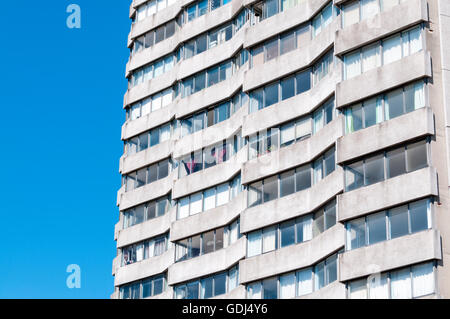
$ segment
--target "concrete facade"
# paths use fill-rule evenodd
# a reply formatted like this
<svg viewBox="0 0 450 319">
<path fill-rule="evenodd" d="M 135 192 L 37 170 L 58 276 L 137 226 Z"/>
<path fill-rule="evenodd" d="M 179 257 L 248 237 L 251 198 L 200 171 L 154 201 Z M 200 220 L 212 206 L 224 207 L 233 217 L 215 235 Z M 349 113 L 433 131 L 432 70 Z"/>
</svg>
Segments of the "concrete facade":
<svg viewBox="0 0 450 319">
<path fill-rule="evenodd" d="M 197 2 L 193 0 L 176 0 L 169 6 L 137 22 L 136 17 L 149 0 L 132 0 L 129 16 L 134 20 L 126 43 L 131 51 L 139 37 L 171 21 L 176 21 L 174 35 L 137 53 L 133 53 L 125 67 L 125 76 L 130 80 L 135 72 L 169 54 L 178 56 L 170 70 L 155 78 L 128 88 L 124 96 L 123 106 L 128 115 L 121 129 L 123 142 L 171 122 L 171 138 L 130 155 L 125 152 L 119 161 L 119 171 L 125 179 L 116 196 L 120 216 L 113 232 L 118 252 L 113 261 L 114 291 L 110 298 L 127 298 L 130 289 L 155 278 L 165 277 L 162 291 L 144 296 L 141 288 L 139 298 L 177 298 L 183 285 L 221 274 L 227 274 L 227 287 L 234 287 L 212 298 L 247 298 L 253 285 L 286 275 L 303 271 L 311 268 L 311 290 L 294 298 L 349 298 L 351 283 L 379 273 L 386 273 L 431 262 L 433 266 L 434 290 L 422 298 L 450 298 L 450 79 L 450 7 L 446 0 L 407 0 L 344 27 L 347 4 L 360 0 L 298 0 L 294 6 L 262 18 L 255 8 L 259 1 L 247 0 L 232 0 L 188 22 L 186 9 Z M 415 202 L 428 198 L 430 222 L 425 229 L 353 249 L 349 245 L 351 221 Z M 351 164 L 416 141 L 426 141 L 427 166 L 347 192 L 346 172 Z M 418 81 L 423 84 L 423 95 L 420 107 L 390 119 L 384 119 L 355 131 L 348 131 L 350 108 L 373 97 L 385 96 Z M 344 78 L 348 54 L 420 25 L 420 49 L 411 54 L 404 54 L 392 63 L 384 63 L 383 52 L 378 66 L 349 79 Z M 299 119 L 309 119 L 311 128 L 308 134 L 283 147 L 279 146 L 284 136 L 280 132 L 275 149 L 267 149 L 254 158 L 248 159 L 255 136 L 260 138 L 258 149 L 269 146 L 261 136 L 269 129 L 279 130 Z M 226 161 L 181 177 L 181 171 L 194 167 L 193 162 L 178 161 L 225 140 L 232 141 L 233 153 Z M 233 67 L 227 79 L 182 98 L 183 80 L 231 60 Z M 182 50 L 188 42 L 227 23 L 233 23 L 232 38 L 187 59 L 183 58 Z M 252 49 L 277 38 L 277 47 L 284 45 L 285 33 L 308 25 L 308 35 L 295 42 L 294 48 L 283 54 L 280 48 L 272 59 L 267 58 L 273 51 L 264 50 L 265 62 L 253 66 Z M 169 176 L 127 191 L 128 174 L 167 158 L 171 159 Z M 284 196 L 282 174 L 305 165 L 311 165 L 311 183 L 309 188 L 293 191 Z M 139 117 L 133 114 L 136 103 L 167 89 L 174 89 L 171 103 Z M 231 102 L 227 116 L 211 125 L 211 112 L 205 113 L 200 128 L 189 134 L 181 134 L 187 120 L 225 102 Z M 283 224 L 310 218 L 312 236 L 284 245 Z M 310 88 L 284 100 L 284 81 L 303 70 L 310 70 Z M 252 186 L 276 175 L 276 196 L 251 207 Z M 251 108 L 253 92 L 278 82 L 277 101 L 266 108 Z M 274 248 L 251 255 L 253 235 L 275 226 Z M 216 244 L 220 228 L 226 233 L 220 241 L 231 241 L 219 249 L 204 254 L 205 238 L 195 247 L 192 238 L 214 231 Z M 166 234 L 170 243 L 154 257 L 147 257 L 150 242 Z M 151 203 L 169 195 L 171 205 L 163 214 L 149 216 Z M 336 278 L 317 286 L 320 265 L 326 265 Z M 325 160 L 318 174 L 316 163 L 328 151 L 333 149 L 333 171 L 326 172 L 330 159 Z M 188 260 L 177 261 L 185 239 L 191 244 Z M 334 100 L 334 110 L 318 114 L 318 110 L 329 98 Z M 238 66 L 234 58 L 245 50 L 249 59 Z M 320 65 L 322 57 L 332 50 L 333 59 L 327 66 Z M 188 199 L 188 216 L 180 217 L 181 202 Z M 228 193 L 224 203 L 218 189 L 225 185 Z M 125 253 L 133 250 L 131 263 L 123 264 Z M 334 214 L 325 217 L 325 207 L 334 205 Z M 245 16 L 245 23 L 237 31 L 237 18 Z M 264 88 L 263 104 L 273 97 Z M 274 191 L 264 181 L 264 195 Z M 232 235 L 231 227 L 237 222 L 237 236 Z M 329 5 L 333 6 L 331 17 L 324 13 Z M 213 191 L 214 204 L 205 201 Z M 237 279 L 231 275 L 231 269 L 238 269 Z M 199 248 L 199 256 L 191 257 L 195 248 Z M 193 212 L 195 205 L 201 205 L 201 212 Z M 234 98 L 240 94 L 240 103 L 236 106 Z M 328 265 L 333 256 L 337 256 L 335 264 Z M 388 112 L 386 101 L 381 112 Z M 280 297 L 281 280 L 276 293 Z M 137 216 L 146 210 L 147 217 Z M 201 196 L 200 204 L 193 199 Z"/>
</svg>

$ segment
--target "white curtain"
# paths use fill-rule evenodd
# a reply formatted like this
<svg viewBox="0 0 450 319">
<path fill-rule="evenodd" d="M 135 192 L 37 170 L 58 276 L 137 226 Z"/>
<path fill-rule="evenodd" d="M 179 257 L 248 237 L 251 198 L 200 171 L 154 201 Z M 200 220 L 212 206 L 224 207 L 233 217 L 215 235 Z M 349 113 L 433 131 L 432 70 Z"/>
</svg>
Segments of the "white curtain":
<svg viewBox="0 0 450 319">
<path fill-rule="evenodd" d="M 136 247 L 136 259 L 137 263 L 138 261 L 142 261 L 144 258 L 144 245 L 142 244 L 138 244 Z"/>
<path fill-rule="evenodd" d="M 300 138 L 311 134 L 311 121 L 309 117 L 308 118 L 302 119 L 296 122 L 296 138 Z"/>
<path fill-rule="evenodd" d="M 373 16 L 379 12 L 378 0 L 361 0 L 361 20 L 367 19 Z"/>
<path fill-rule="evenodd" d="M 191 195 L 190 214 L 190 215 L 194 215 L 198 213 L 202 212 L 202 206 L 203 208 L 202 201 L 202 193 L 199 193 Z"/>
<path fill-rule="evenodd" d="M 168 105 L 172 102 L 172 90 L 170 89 L 165 91 L 162 94 L 162 107 L 164 107 Z"/>
<path fill-rule="evenodd" d="M 377 274 L 369 277 L 368 281 L 369 285 L 369 298 L 372 299 L 388 299 L 389 297 L 387 279 L 387 275 L 385 274 Z"/>
<path fill-rule="evenodd" d="M 424 264 L 412 267 L 413 289 L 413 297 L 418 297 L 434 293 L 434 285 L 433 266 L 433 262 Z"/>
<path fill-rule="evenodd" d="M 154 246 L 155 242 L 156 241 L 152 240 L 148 243 L 148 254 L 149 254 L 148 256 L 149 258 L 154 257 Z"/>
<path fill-rule="evenodd" d="M 264 253 L 267 252 L 274 250 L 275 250 L 276 238 L 276 227 L 270 227 L 263 230 L 263 251 Z"/>
<path fill-rule="evenodd" d="M 231 269 L 229 273 L 229 280 L 228 291 L 230 291 L 237 287 L 238 283 L 238 270 L 235 266 L 235 268 Z"/>
<path fill-rule="evenodd" d="M 316 133 L 321 129 L 323 128 L 323 110 L 321 109 L 315 113 L 314 116 L 314 123 L 313 132 Z"/>
<path fill-rule="evenodd" d="M 261 254 L 261 231 L 257 231 L 248 234 L 247 253 L 248 257 L 256 256 Z"/>
<path fill-rule="evenodd" d="M 312 268 L 308 268 L 297 272 L 298 287 L 297 296 L 300 296 L 308 294 L 313 292 L 312 272 Z"/>
<path fill-rule="evenodd" d="M 238 240 L 238 222 L 236 221 L 231 225 L 230 230 L 230 234 L 229 243 L 231 244 Z"/>
<path fill-rule="evenodd" d="M 383 121 L 383 117 L 382 102 L 383 101 L 381 97 L 378 97 L 376 101 L 376 123 L 379 123 Z"/>
<path fill-rule="evenodd" d="M 410 270 L 409 268 L 391 273 L 391 299 L 407 299 L 411 298 L 411 289 Z"/>
<path fill-rule="evenodd" d="M 161 105 L 162 97 L 161 93 L 160 93 L 153 96 L 152 101 L 152 112 L 153 112 L 161 108 Z"/>
<path fill-rule="evenodd" d="M 295 296 L 295 273 L 291 273 L 291 274 L 284 275 L 280 277 L 280 298 L 283 299 L 294 298 Z"/>
<path fill-rule="evenodd" d="M 181 219 L 189 216 L 189 197 L 184 197 L 186 198 L 181 198 L 178 203 L 178 219 Z"/>
<path fill-rule="evenodd" d="M 153 1 L 152 1 L 147 5 L 148 7 L 147 15 L 149 16 L 155 13 L 156 13 L 156 0 L 155 0 Z"/>
<path fill-rule="evenodd" d="M 422 82 L 418 83 L 417 82 L 414 86 L 414 108 L 417 109 L 421 108 L 425 106 L 424 86 L 424 83 Z"/>
<path fill-rule="evenodd" d="M 161 126 L 160 133 L 160 143 L 161 143 L 170 139 L 170 132 L 171 130 L 170 125 L 166 125 L 162 127 Z"/>
<path fill-rule="evenodd" d="M 349 284 L 349 295 L 350 299 L 367 299 L 367 283 L 366 278 L 362 280 L 354 281 Z"/>
<path fill-rule="evenodd" d="M 141 107 L 142 105 L 142 116 L 149 114 L 151 110 L 151 99 L 146 99 L 144 100 L 143 101 Z"/>
<path fill-rule="evenodd" d="M 380 44 L 376 44 L 365 48 L 363 48 L 362 57 L 362 72 L 366 72 L 370 70 L 379 66 L 380 66 L 379 45 Z"/>
<path fill-rule="evenodd" d="M 137 13 L 137 21 L 143 21 L 141 20 L 145 19 L 146 15 L 146 6 L 144 5 L 140 7 L 139 6 Z"/>
<path fill-rule="evenodd" d="M 312 216 L 309 217 L 304 219 L 302 223 L 303 223 L 303 241 L 311 240 L 312 238 L 312 228 L 313 220 Z"/>
<path fill-rule="evenodd" d="M 422 50 L 421 28 L 422 27 L 416 27 L 408 32 L 409 34 L 409 54 L 413 54 Z"/>
<path fill-rule="evenodd" d="M 215 208 L 215 189 L 213 188 L 214 189 L 209 189 L 204 192 L 204 211 Z"/>
<path fill-rule="evenodd" d="M 344 57 L 345 75 L 345 80 L 351 79 L 352 78 L 360 74 L 361 74 L 361 65 L 360 56 L 360 52 L 358 49 L 358 51 L 347 55 Z"/>
<path fill-rule="evenodd" d="M 296 124 L 292 123 L 281 128 L 280 133 L 280 140 L 281 144 L 282 144 L 295 140 L 295 125 Z"/>
<path fill-rule="evenodd" d="M 383 42 L 383 65 L 396 61 L 402 58 L 402 56 L 401 37 L 398 35 L 384 41 Z"/>
<path fill-rule="evenodd" d="M 228 184 L 222 184 L 224 185 L 219 185 L 217 188 L 217 206 L 223 205 L 229 202 L 229 188 Z"/>
<path fill-rule="evenodd" d="M 256 283 L 248 285 L 248 298 L 251 299 L 260 299 L 262 298 L 262 294 L 261 283 L 259 282 Z"/>
</svg>

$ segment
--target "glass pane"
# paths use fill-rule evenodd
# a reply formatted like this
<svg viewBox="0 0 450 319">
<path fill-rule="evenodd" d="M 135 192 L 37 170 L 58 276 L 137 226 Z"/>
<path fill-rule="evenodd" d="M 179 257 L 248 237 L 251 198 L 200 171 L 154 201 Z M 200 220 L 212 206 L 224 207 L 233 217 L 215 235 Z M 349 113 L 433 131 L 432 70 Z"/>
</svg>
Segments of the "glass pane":
<svg viewBox="0 0 450 319">
<path fill-rule="evenodd" d="M 201 212 L 202 210 L 202 193 L 199 193 L 191 195 L 190 202 L 190 215 L 194 215 Z"/>
<path fill-rule="evenodd" d="M 364 127 L 366 128 L 376 124 L 380 122 L 381 120 L 377 118 L 377 99 L 375 98 L 364 102 Z"/>
<path fill-rule="evenodd" d="M 411 224 L 411 232 L 416 232 L 427 229 L 431 227 L 431 223 L 429 222 L 428 211 L 428 200 L 423 200 L 421 201 L 415 202 L 409 205 L 410 216 Z"/>
<path fill-rule="evenodd" d="M 297 290 L 297 296 L 300 296 L 308 294 L 313 292 L 312 271 L 311 267 L 297 272 L 298 287 Z"/>
<path fill-rule="evenodd" d="M 379 66 L 380 66 L 379 51 L 379 43 L 374 44 L 376 45 L 372 45 L 368 47 L 363 48 L 362 53 L 362 72 L 366 72 L 370 70 Z"/>
<path fill-rule="evenodd" d="M 397 90 L 387 94 L 385 100 L 385 106 L 386 118 L 387 120 L 392 119 L 403 114 L 404 113 L 403 102 L 403 92 L 401 88 Z"/>
<path fill-rule="evenodd" d="M 301 167 L 296 169 L 296 190 L 297 192 L 311 187 L 311 168 L 308 164 L 307 166 Z"/>
<path fill-rule="evenodd" d="M 186 299 L 198 299 L 199 295 L 199 283 L 197 282 L 193 282 L 195 283 L 191 283 L 187 284 L 187 294 Z"/>
<path fill-rule="evenodd" d="M 422 265 L 412 266 L 413 292 L 413 297 L 418 297 L 423 296 L 434 293 L 435 290 L 434 286 L 433 263 L 427 263 Z"/>
<path fill-rule="evenodd" d="M 204 193 L 204 211 L 215 208 L 216 204 L 215 192 L 215 188 L 207 190 Z"/>
<path fill-rule="evenodd" d="M 281 92 L 282 100 L 288 99 L 289 98 L 295 95 L 295 77 L 291 77 L 287 79 L 281 81 Z"/>
<path fill-rule="evenodd" d="M 219 69 L 220 68 L 216 67 L 209 70 L 208 71 L 208 87 L 218 83 L 219 81 Z"/>
<path fill-rule="evenodd" d="M 262 182 L 258 182 L 253 184 L 252 183 L 249 187 L 248 192 L 248 207 L 250 207 L 258 205 L 262 203 Z"/>
<path fill-rule="evenodd" d="M 370 18 L 379 12 L 379 9 L 378 0 L 361 0 L 361 20 Z"/>
<path fill-rule="evenodd" d="M 289 246 L 293 244 L 295 244 L 295 223 L 294 221 L 291 221 L 283 223 L 280 226 L 280 233 L 281 245 L 279 246 L 284 247 Z"/>
<path fill-rule="evenodd" d="M 354 281 L 349 284 L 349 298 L 352 299 L 367 299 L 367 283 L 366 279 L 361 279 L 363 280 Z"/>
<path fill-rule="evenodd" d="M 326 283 L 327 285 L 337 280 L 337 255 L 335 255 L 328 258 L 327 257 L 326 264 Z"/>
<path fill-rule="evenodd" d="M 314 267 L 315 281 L 315 290 L 317 290 L 323 288 L 325 284 L 325 266 L 324 262 L 322 262 L 320 263 Z"/>
<path fill-rule="evenodd" d="M 214 231 L 210 231 L 202 235 L 202 254 L 206 254 L 212 252 L 214 252 Z"/>
<path fill-rule="evenodd" d="M 311 87 L 311 81 L 310 70 L 308 70 L 297 74 L 296 77 L 296 86 L 297 86 L 296 90 L 296 94 L 300 94 L 304 92 L 309 90 Z"/>
<path fill-rule="evenodd" d="M 397 208 L 389 210 L 390 237 L 392 239 L 406 235 L 409 233 L 408 224 L 408 206 L 402 206 Z"/>
<path fill-rule="evenodd" d="M 385 212 L 381 212 L 381 213 L 374 214 L 367 217 L 368 236 L 369 244 L 369 245 L 374 244 L 381 241 L 385 241 L 387 239 L 386 234 L 386 216 Z"/>
<path fill-rule="evenodd" d="M 411 287 L 410 270 L 411 269 L 407 268 L 402 270 L 391 272 L 391 299 L 410 299 L 412 295 L 411 294 Z"/>
<path fill-rule="evenodd" d="M 293 50 L 296 48 L 296 39 L 295 32 L 291 32 L 287 34 L 280 37 L 280 53 L 281 55 Z"/>
<path fill-rule="evenodd" d="M 262 253 L 262 241 L 261 243 L 262 237 L 262 232 L 260 231 L 254 231 L 256 232 L 252 232 L 247 235 L 247 242 L 248 240 L 247 247 L 247 256 L 250 257 L 254 256 L 259 255 Z"/>
<path fill-rule="evenodd" d="M 196 40 L 196 54 L 202 53 L 202 52 L 206 51 L 207 47 L 207 35 L 206 34 L 199 36 Z"/>
<path fill-rule="evenodd" d="M 278 198 L 278 178 L 279 177 L 276 176 L 265 179 L 264 182 L 263 190 L 264 192 L 264 202 L 267 202 Z"/>
<path fill-rule="evenodd" d="M 194 85 L 194 92 L 196 92 L 200 91 L 204 89 L 206 85 L 206 74 L 207 73 L 203 72 L 201 73 L 200 73 L 195 76 Z"/>
<path fill-rule="evenodd" d="M 202 291 L 201 298 L 204 299 L 210 298 L 213 297 L 213 278 L 211 277 L 210 277 L 203 279 L 201 282 L 201 287 Z"/>
<path fill-rule="evenodd" d="M 228 203 L 229 199 L 229 185 L 227 184 L 222 184 L 217 187 L 217 206 L 224 205 Z"/>
<path fill-rule="evenodd" d="M 364 166 L 365 180 L 365 185 L 370 185 L 381 181 L 384 180 L 384 157 L 383 155 L 379 155 L 365 160 Z"/>
<path fill-rule="evenodd" d="M 427 144 L 425 141 L 421 141 L 407 146 L 407 171 L 410 172 L 414 171 L 428 166 L 427 159 Z"/>
<path fill-rule="evenodd" d="M 332 173 L 335 169 L 335 153 L 334 149 L 329 151 L 324 155 L 324 176 L 327 176 Z"/>
<path fill-rule="evenodd" d="M 200 255 L 200 244 L 201 240 L 200 239 L 200 235 L 196 236 L 191 239 L 190 252 L 190 257 L 192 258 L 196 257 Z"/>
<path fill-rule="evenodd" d="M 383 64 L 385 65 L 392 62 L 396 61 L 402 58 L 402 54 L 401 39 L 400 35 L 398 35 L 383 41 L 383 46 L 382 44 L 383 52 Z"/>
<path fill-rule="evenodd" d="M 264 107 L 267 107 L 278 102 L 279 101 L 278 94 L 278 83 L 276 83 L 266 87 L 264 90 L 264 94 L 265 100 Z"/>
<path fill-rule="evenodd" d="M 215 231 L 215 251 L 216 251 L 223 248 L 224 242 L 224 228 L 220 228 Z"/>
<path fill-rule="evenodd" d="M 359 219 L 348 222 L 347 227 L 347 250 L 350 250 L 365 246 L 365 221 L 364 217 Z"/>
<path fill-rule="evenodd" d="M 295 296 L 295 279 L 296 281 L 295 273 L 291 273 L 286 275 L 280 276 L 280 298 L 283 299 L 294 298 Z"/>
<path fill-rule="evenodd" d="M 146 175 L 147 171 L 144 167 L 144 169 L 138 170 L 137 173 L 137 180 L 136 187 L 140 187 L 146 184 Z"/>
<path fill-rule="evenodd" d="M 358 51 L 344 56 L 344 64 L 345 70 L 344 68 L 345 74 L 344 72 L 346 81 L 347 80 L 356 76 L 360 74 L 361 72 L 360 58 L 360 54 L 359 49 Z"/>
<path fill-rule="evenodd" d="M 276 240 L 277 228 L 278 227 L 274 226 L 273 227 L 269 227 L 264 229 L 263 232 L 263 253 L 264 253 L 275 250 L 276 248 Z"/>
<path fill-rule="evenodd" d="M 294 170 L 286 172 L 280 175 L 280 195 L 281 197 L 286 196 L 295 192 L 295 172 Z"/>
<path fill-rule="evenodd" d="M 263 281 L 263 299 L 277 299 L 278 296 L 277 291 L 277 279 L 276 277 L 274 278 L 267 279 Z"/>
<path fill-rule="evenodd" d="M 387 274 L 377 274 L 373 275 L 368 278 L 369 294 L 369 299 L 387 299 L 389 298 L 389 294 L 387 278 Z"/>
<path fill-rule="evenodd" d="M 274 39 L 276 40 L 272 40 L 272 41 L 265 44 L 265 53 L 266 51 L 265 60 L 266 62 L 278 56 L 278 39 Z"/>
<path fill-rule="evenodd" d="M 388 178 L 394 177 L 402 174 L 406 173 L 406 168 L 405 149 L 401 148 L 387 153 L 386 157 L 387 159 L 387 170 Z"/>
</svg>

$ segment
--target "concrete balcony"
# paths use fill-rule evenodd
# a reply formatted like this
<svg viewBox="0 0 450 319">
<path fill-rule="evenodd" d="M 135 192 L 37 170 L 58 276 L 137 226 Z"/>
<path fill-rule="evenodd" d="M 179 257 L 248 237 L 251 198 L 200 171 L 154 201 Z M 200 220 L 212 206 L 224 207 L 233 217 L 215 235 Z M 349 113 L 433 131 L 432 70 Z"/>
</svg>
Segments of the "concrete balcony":
<svg viewBox="0 0 450 319">
<path fill-rule="evenodd" d="M 296 298 L 299 299 L 346 299 L 346 285 L 338 281 L 336 281 L 320 289 L 309 294 L 298 297 Z"/>
<path fill-rule="evenodd" d="M 242 85 L 244 76 L 244 70 L 247 69 L 248 63 L 236 73 L 231 76 L 231 78 L 211 86 L 184 98 L 180 98 L 177 105 L 176 112 L 176 117 L 181 118 L 190 114 L 194 113 L 203 109 L 207 106 L 213 105 L 230 98 L 239 90 Z"/>
<path fill-rule="evenodd" d="M 312 266 L 340 249 L 344 246 L 344 239 L 345 231 L 342 225 L 337 224 L 311 240 L 303 243 L 293 245 L 260 255 L 241 260 L 239 264 L 239 272 L 240 284 L 243 284 L 280 274 L 301 269 Z"/>
<path fill-rule="evenodd" d="M 309 114 L 334 94 L 335 87 L 341 77 L 340 72 L 335 68 L 331 73 L 326 76 L 315 86 L 305 92 L 287 99 L 265 108 L 249 114 L 244 117 L 242 128 L 242 132 L 243 136 L 248 136 L 263 130 L 286 122 L 293 119 Z"/>
<path fill-rule="evenodd" d="M 168 276 L 168 281 L 169 285 L 174 285 L 201 277 L 224 271 L 230 268 L 234 265 L 241 259 L 245 257 L 246 249 L 246 238 L 242 237 L 238 241 L 227 247 L 217 251 L 191 259 L 176 263 L 169 267 Z"/>
<path fill-rule="evenodd" d="M 212 298 L 210 299 L 246 299 L 246 290 L 245 286 L 241 285 L 239 285 L 239 286 L 229 292 L 225 294 L 220 295 Z"/>
<path fill-rule="evenodd" d="M 171 226 L 170 240 L 173 242 L 198 234 L 202 233 L 228 225 L 236 219 L 245 208 L 246 201 L 245 200 L 246 193 L 242 192 L 231 201 L 224 205 L 202 212 L 198 214 L 174 221 Z"/>
<path fill-rule="evenodd" d="M 328 0 L 306 0 L 298 5 L 264 20 L 253 26 L 246 31 L 245 47 L 248 48 L 271 37 L 310 20 L 330 1 Z M 247 6 L 257 1 L 249 0 L 245 0 L 243 5 Z"/>
<path fill-rule="evenodd" d="M 175 252 L 173 247 L 159 256 L 153 257 L 128 265 L 120 267 L 116 270 L 115 281 L 115 286 L 120 286 L 124 284 L 151 277 L 165 272 L 174 261 Z"/>
<path fill-rule="evenodd" d="M 145 221 L 142 223 L 121 230 L 118 237 L 117 242 L 117 248 L 120 248 L 126 246 L 165 234 L 169 231 L 172 219 L 176 213 L 176 208 L 171 208 L 165 215 Z"/>
<path fill-rule="evenodd" d="M 164 196 L 168 194 L 172 188 L 173 183 L 176 178 L 176 171 L 172 171 L 168 177 L 159 180 L 128 192 L 124 192 L 122 187 L 121 189 L 122 191 L 119 195 L 119 210 L 121 211 L 157 198 Z"/>
<path fill-rule="evenodd" d="M 408 0 L 401 4 L 393 7 L 389 10 L 377 14 L 373 17 L 339 30 L 336 32 L 335 51 L 335 55 L 340 56 L 355 49 L 375 41 L 386 37 L 396 32 L 407 29 L 408 27 L 416 25 L 424 21 L 428 21 L 427 0 Z"/>
<path fill-rule="evenodd" d="M 241 233 L 246 233 L 255 230 L 293 218 L 311 213 L 335 197 L 339 193 L 343 191 L 343 173 L 341 168 L 337 167 L 336 171 L 332 173 L 310 188 L 263 204 L 248 208 L 241 214 L 240 225 Z"/>
<path fill-rule="evenodd" d="M 437 230 L 431 229 L 371 245 L 348 251 L 342 254 L 339 259 L 339 280 L 342 282 L 370 275 L 374 273 L 384 272 L 393 269 L 404 267 L 413 264 L 433 260 L 439 260 L 442 258 L 441 253 L 440 235 Z"/>
<path fill-rule="evenodd" d="M 160 92 L 166 89 L 170 89 L 177 80 L 178 68 L 179 67 L 176 63 L 173 68 L 169 71 L 157 77 L 133 87 L 128 89 L 124 97 L 124 104 L 127 105 L 132 104 L 152 95 Z"/>
<path fill-rule="evenodd" d="M 298 70 L 301 70 L 313 65 L 317 60 L 321 56 L 329 50 L 333 45 L 335 34 L 335 32 L 338 28 L 337 20 L 334 20 L 331 24 L 326 27 L 316 38 L 312 39 L 307 42 L 300 44 L 301 47 L 297 49 L 279 56 L 257 67 L 254 67 L 247 72 L 244 80 L 243 87 L 243 91 L 249 91 L 275 80 L 286 76 Z"/>
<path fill-rule="evenodd" d="M 134 120 L 130 120 L 126 121 L 122 127 L 122 140 L 125 140 L 147 131 L 151 129 L 167 123 L 173 120 L 175 112 L 174 113 L 173 103 L 172 103 L 160 109 L 150 113 L 144 116 Z"/>
<path fill-rule="evenodd" d="M 338 117 L 323 128 L 311 137 L 307 139 L 303 140 L 248 161 L 243 164 L 242 171 L 242 183 L 247 184 L 275 174 L 311 162 L 318 156 L 330 148 L 335 145 L 335 141 L 343 134 L 342 123 L 342 118 Z"/>
<path fill-rule="evenodd" d="M 423 78 L 432 76 L 431 65 L 431 58 L 429 53 L 424 51 L 419 52 L 383 66 L 373 69 L 353 78 L 338 83 L 336 87 L 336 107 L 340 108 L 372 96 L 405 84 L 409 82 Z"/>
<path fill-rule="evenodd" d="M 422 198 L 430 196 L 438 196 L 437 170 L 432 167 L 427 167 L 416 171 L 391 178 L 387 180 L 344 193 L 338 196 L 338 221 L 343 222 L 374 212 L 385 209 Z"/>
<path fill-rule="evenodd" d="M 176 180 L 172 190 L 172 198 L 175 199 L 212 187 L 231 180 L 236 175 L 240 172 L 241 164 L 246 158 L 246 149 L 242 148 L 239 152 L 231 157 L 228 161 L 200 171 Z"/>
<path fill-rule="evenodd" d="M 181 138 L 176 141 L 173 150 L 173 157 L 178 158 L 195 150 L 198 150 L 208 146 L 213 145 L 227 139 L 232 138 L 234 134 L 238 131 L 241 126 L 243 116 L 248 113 L 248 104 L 242 107 L 228 119 L 212 126 Z"/>
<path fill-rule="evenodd" d="M 435 134 L 434 117 L 432 108 L 424 107 L 390 120 L 382 122 L 373 126 L 348 134 L 339 138 L 336 143 L 337 147 L 336 162 L 341 163 L 347 162 L 367 154 L 406 142 L 418 138 Z"/>
<path fill-rule="evenodd" d="M 130 172 L 134 171 L 138 169 L 152 164 L 170 157 L 173 149 L 174 144 L 174 140 L 171 139 L 164 142 L 141 151 L 129 156 L 122 156 L 120 160 L 119 170 L 121 174 L 126 174 Z"/>
</svg>

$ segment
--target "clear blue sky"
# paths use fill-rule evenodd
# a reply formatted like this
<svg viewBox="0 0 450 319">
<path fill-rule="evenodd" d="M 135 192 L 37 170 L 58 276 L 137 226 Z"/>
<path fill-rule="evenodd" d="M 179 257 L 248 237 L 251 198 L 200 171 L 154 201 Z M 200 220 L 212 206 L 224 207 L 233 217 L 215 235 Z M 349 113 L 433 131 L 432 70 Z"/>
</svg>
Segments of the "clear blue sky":
<svg viewBox="0 0 450 319">
<path fill-rule="evenodd" d="M 2 1 L 0 17 L 1 48 L 0 52 L 1 76 L 0 94 L 1 118 L 0 130 L 2 141 L 0 161 L 2 180 L 0 184 L 1 246 L 0 269 L 0 298 L 108 298 L 113 291 L 112 262 L 115 255 L 114 225 L 118 220 L 118 210 L 115 205 L 117 191 L 120 186 L 119 161 L 123 147 L 120 138 L 121 126 L 124 122 L 123 97 L 126 90 L 125 67 L 129 54 L 126 46 L 130 23 L 128 16 L 131 0 L 75 0 L 19 1 Z M 82 29 L 69 29 L 66 25 L 66 7 L 73 2 L 81 7 Z M 66 266 L 77 263 L 81 268 L 81 289 L 68 289 L 66 285 Z"/>
</svg>

